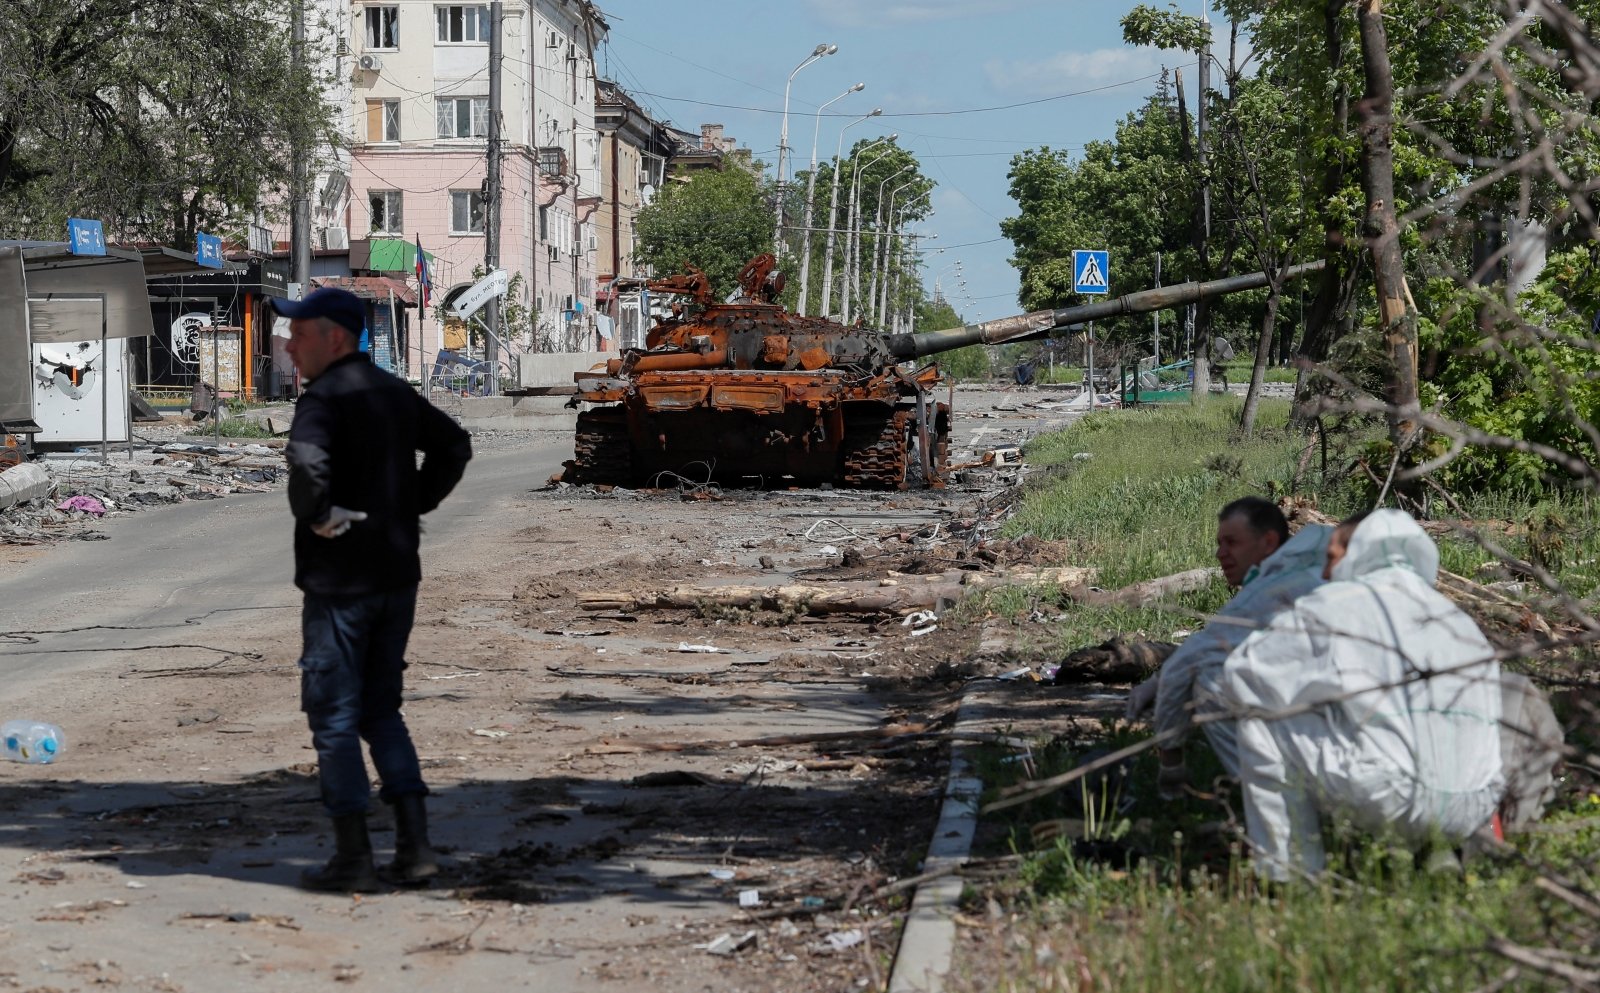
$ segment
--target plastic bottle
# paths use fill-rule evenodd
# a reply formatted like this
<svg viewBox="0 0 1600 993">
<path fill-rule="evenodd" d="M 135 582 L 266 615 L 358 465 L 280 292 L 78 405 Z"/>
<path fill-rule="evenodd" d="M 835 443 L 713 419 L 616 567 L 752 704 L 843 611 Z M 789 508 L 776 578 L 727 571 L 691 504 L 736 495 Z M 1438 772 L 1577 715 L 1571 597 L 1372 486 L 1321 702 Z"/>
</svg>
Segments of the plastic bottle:
<svg viewBox="0 0 1600 993">
<path fill-rule="evenodd" d="M 33 764 L 45 764 L 53 762 L 64 750 L 65 742 L 61 728 L 49 723 L 29 720 L 12 720 L 0 725 L 0 744 L 3 748 L 4 757 L 9 760 Z"/>
</svg>

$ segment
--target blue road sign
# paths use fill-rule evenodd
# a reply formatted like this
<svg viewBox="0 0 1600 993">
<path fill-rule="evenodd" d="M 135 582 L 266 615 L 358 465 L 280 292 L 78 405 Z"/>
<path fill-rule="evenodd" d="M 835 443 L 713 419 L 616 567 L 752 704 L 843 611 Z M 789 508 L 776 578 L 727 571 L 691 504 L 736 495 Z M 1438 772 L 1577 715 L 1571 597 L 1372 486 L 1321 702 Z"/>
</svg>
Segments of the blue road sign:
<svg viewBox="0 0 1600 993">
<path fill-rule="evenodd" d="M 102 256 L 107 255 L 101 220 L 69 218 L 68 222 L 70 251 L 73 255 Z"/>
<path fill-rule="evenodd" d="M 1074 291 L 1080 294 L 1095 294 L 1104 295 L 1109 293 L 1109 253 L 1105 250 L 1075 250 L 1073 254 Z"/>
<path fill-rule="evenodd" d="M 222 242 L 220 236 L 210 235 L 197 231 L 195 252 L 196 263 L 202 266 L 220 270 L 224 268 L 224 263 L 222 255 Z"/>
</svg>

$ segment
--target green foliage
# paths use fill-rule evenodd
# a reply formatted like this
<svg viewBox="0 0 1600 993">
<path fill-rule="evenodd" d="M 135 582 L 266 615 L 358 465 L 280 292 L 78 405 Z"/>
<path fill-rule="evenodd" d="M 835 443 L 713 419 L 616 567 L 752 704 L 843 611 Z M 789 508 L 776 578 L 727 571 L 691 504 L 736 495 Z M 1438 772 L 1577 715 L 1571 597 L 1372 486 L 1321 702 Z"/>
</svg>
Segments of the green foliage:
<svg viewBox="0 0 1600 993">
<path fill-rule="evenodd" d="M 1229 440 L 1241 404 L 1232 398 L 1217 398 L 1193 408 L 1187 405 L 1090 414 L 1061 432 L 1041 437 L 1026 448 L 1026 459 L 1035 466 L 1061 468 L 1026 490 L 1021 506 L 1007 526 L 1007 532 L 1068 541 L 1071 564 L 1098 566 L 1102 585 L 1110 588 L 1213 564 L 1216 509 L 1235 497 L 1285 492 L 1302 442 L 1282 429 L 1289 415 L 1287 402 L 1262 402 L 1260 441 L 1242 447 Z"/>
<path fill-rule="evenodd" d="M 1197 54 L 1210 43 L 1210 27 L 1200 18 L 1182 14 L 1175 3 L 1169 5 L 1170 10 L 1163 10 L 1144 4 L 1137 5 L 1120 20 L 1124 41 L 1130 45 L 1155 47 L 1167 50 L 1179 50 Z"/>
<path fill-rule="evenodd" d="M 257 211 L 285 202 L 293 143 L 331 134 L 331 109 L 323 103 L 317 78 L 291 65 L 286 5 L 279 0 L 244 0 L 222 4 L 188 0 L 85 0 L 75 3 L 18 0 L 0 5 L 0 35 L 8 40 L 0 54 L 0 216 L 7 216 L 9 236 L 63 239 L 68 215 L 101 218 L 113 237 L 163 243 L 192 251 L 197 228 L 239 236 Z M 316 66 L 319 53 L 311 46 L 305 63 Z"/>
<path fill-rule="evenodd" d="M 1581 248 L 1552 255 L 1538 281 L 1519 297 L 1516 316 L 1484 329 L 1482 314 L 1494 314 L 1497 289 L 1461 288 L 1449 279 L 1429 280 L 1425 293 L 1429 311 L 1440 315 L 1439 321 L 1424 321 L 1419 335 L 1423 351 L 1437 356 L 1435 367 L 1422 385 L 1422 404 L 1437 407 L 1448 417 L 1513 442 L 1533 442 L 1590 463 L 1597 457 L 1594 444 L 1582 426 L 1600 418 L 1600 360 L 1591 341 L 1591 318 L 1600 308 L 1600 273 L 1593 248 Z M 1475 447 L 1445 467 L 1439 476 L 1451 489 L 1463 492 L 1548 491 L 1572 477 L 1539 454 L 1507 448 Z M 1438 437 L 1429 444 L 1438 453 L 1448 446 Z"/>
<path fill-rule="evenodd" d="M 753 173 L 739 167 L 698 172 L 686 182 L 668 182 L 653 201 L 637 214 L 638 259 L 662 275 L 684 271 L 690 265 L 707 273 L 717 297 L 724 297 L 735 289 L 737 273 L 755 256 L 770 251 L 774 218 L 769 202 L 770 189 Z"/>
</svg>

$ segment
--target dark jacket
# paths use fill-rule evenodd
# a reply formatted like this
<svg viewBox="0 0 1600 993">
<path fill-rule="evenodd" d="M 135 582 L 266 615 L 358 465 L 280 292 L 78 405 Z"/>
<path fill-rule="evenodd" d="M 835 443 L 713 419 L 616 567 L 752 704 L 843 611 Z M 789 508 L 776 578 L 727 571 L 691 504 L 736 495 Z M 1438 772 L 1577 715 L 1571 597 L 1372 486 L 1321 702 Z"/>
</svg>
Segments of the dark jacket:
<svg viewBox="0 0 1600 993">
<path fill-rule="evenodd" d="M 419 516 L 433 510 L 459 481 L 472 454 L 469 434 L 400 379 L 373 366 L 366 354 L 356 353 L 333 362 L 299 397 L 286 452 L 290 471 L 288 492 L 295 523 L 295 584 L 306 592 L 327 595 L 349 595 L 385 592 L 416 585 L 420 581 Z M 310 526 L 326 519 L 333 505 L 369 515 L 332 540 L 315 535 Z M 415 453 L 425 454 L 419 469 Z"/>
</svg>

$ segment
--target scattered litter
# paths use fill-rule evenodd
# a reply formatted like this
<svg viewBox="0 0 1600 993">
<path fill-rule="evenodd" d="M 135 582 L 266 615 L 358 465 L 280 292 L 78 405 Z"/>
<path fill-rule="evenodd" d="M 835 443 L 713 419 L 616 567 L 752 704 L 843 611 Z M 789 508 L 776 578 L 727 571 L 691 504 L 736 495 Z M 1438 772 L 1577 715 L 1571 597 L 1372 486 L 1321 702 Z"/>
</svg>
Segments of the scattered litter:
<svg viewBox="0 0 1600 993">
<path fill-rule="evenodd" d="M 133 889 L 141 889 L 146 888 L 147 883 L 131 880 L 126 883 L 126 888 Z"/>
<path fill-rule="evenodd" d="M 992 458 L 992 464 L 997 467 L 1019 465 L 1022 461 L 1022 454 L 1020 449 L 1015 447 L 996 448 L 991 452 Z"/>
<path fill-rule="evenodd" d="M 424 679 L 435 680 L 446 680 L 470 676 L 477 676 L 483 673 L 474 670 L 470 672 L 460 672 L 442 675 L 425 676 Z"/>
<path fill-rule="evenodd" d="M 1040 677 L 1032 672 L 1031 668 L 1025 666 L 1020 668 L 1008 671 L 997 675 L 994 678 L 1001 681 L 1015 681 L 1024 680 L 1039 681 Z"/>
<path fill-rule="evenodd" d="M 1091 460 L 1094 456 L 1092 452 L 1077 452 L 1072 457 L 1074 461 L 1086 461 Z"/>
<path fill-rule="evenodd" d="M 709 644 L 693 644 L 686 642 L 681 642 L 674 651 L 682 653 L 694 653 L 727 654 L 728 650 L 718 648 Z"/>
<path fill-rule="evenodd" d="M 835 546 L 830 544 L 822 546 L 816 553 L 821 556 L 828 557 L 834 556 L 839 554 L 839 549 Z"/>
<path fill-rule="evenodd" d="M 495 739 L 509 737 L 510 731 L 496 729 L 482 728 L 472 730 L 472 735 Z"/>
<path fill-rule="evenodd" d="M 725 933 L 704 946 L 694 946 L 702 947 L 710 954 L 722 956 L 728 956 L 745 949 L 755 947 L 757 943 L 757 931 L 751 930 L 740 936 Z"/>
<path fill-rule="evenodd" d="M 103 516 L 107 511 L 105 504 L 93 497 L 79 494 L 69 497 L 56 505 L 56 509 L 63 511 L 77 510 L 89 513 L 95 516 Z"/>
<path fill-rule="evenodd" d="M 910 635 L 915 638 L 932 633 L 938 629 L 936 612 L 924 610 L 914 612 L 902 619 L 902 627 L 911 628 Z"/>
<path fill-rule="evenodd" d="M 546 629 L 543 633 L 550 635 L 579 638 L 607 636 L 612 634 L 612 630 L 576 630 Z"/>
<path fill-rule="evenodd" d="M 842 951 L 862 943 L 865 939 L 864 932 L 860 929 L 850 929 L 845 931 L 835 932 L 826 935 L 826 943 L 835 951 Z"/>
<path fill-rule="evenodd" d="M 711 869 L 708 874 L 713 878 L 722 881 L 730 881 L 734 879 L 736 874 L 734 870 L 726 869 Z"/>
<path fill-rule="evenodd" d="M 688 786 L 721 785 L 714 778 L 690 771 L 680 769 L 640 774 L 631 780 L 632 785 L 642 787 L 665 787 Z"/>
<path fill-rule="evenodd" d="M 826 899 L 816 896 L 806 896 L 801 899 L 801 907 L 808 909 L 819 909 L 826 906 Z"/>
<path fill-rule="evenodd" d="M 760 896 L 759 890 L 753 889 L 739 891 L 739 904 L 741 908 L 751 908 L 759 906 L 762 902 Z"/>
</svg>

